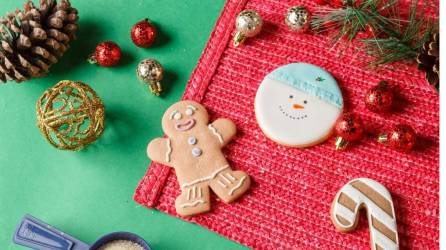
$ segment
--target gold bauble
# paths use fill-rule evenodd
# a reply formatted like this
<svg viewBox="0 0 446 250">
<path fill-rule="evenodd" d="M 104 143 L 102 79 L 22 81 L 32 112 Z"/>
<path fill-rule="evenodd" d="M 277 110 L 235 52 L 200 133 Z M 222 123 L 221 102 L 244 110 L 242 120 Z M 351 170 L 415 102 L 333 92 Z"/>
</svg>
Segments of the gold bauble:
<svg viewBox="0 0 446 250">
<path fill-rule="evenodd" d="M 94 142 L 102 133 L 104 129 L 104 115 L 105 113 L 103 104 L 101 100 L 93 89 L 84 83 L 65 80 L 60 82 L 53 87 L 47 90 L 39 99 L 36 104 L 37 112 L 37 125 L 43 135 L 51 145 L 59 149 L 77 151 Z"/>
</svg>

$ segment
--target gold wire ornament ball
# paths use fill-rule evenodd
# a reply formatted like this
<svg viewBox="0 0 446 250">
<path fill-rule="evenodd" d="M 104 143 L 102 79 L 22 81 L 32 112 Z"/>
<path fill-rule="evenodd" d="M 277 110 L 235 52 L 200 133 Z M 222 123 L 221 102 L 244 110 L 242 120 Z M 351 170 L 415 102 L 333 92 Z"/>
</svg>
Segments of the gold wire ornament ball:
<svg viewBox="0 0 446 250">
<path fill-rule="evenodd" d="M 59 149 L 77 151 L 94 142 L 103 133 L 104 127 L 104 116 L 105 112 L 103 103 L 94 90 L 84 83 L 65 80 L 60 82 L 53 87 L 45 91 L 36 103 L 37 125 L 43 135 L 50 144 Z"/>
</svg>

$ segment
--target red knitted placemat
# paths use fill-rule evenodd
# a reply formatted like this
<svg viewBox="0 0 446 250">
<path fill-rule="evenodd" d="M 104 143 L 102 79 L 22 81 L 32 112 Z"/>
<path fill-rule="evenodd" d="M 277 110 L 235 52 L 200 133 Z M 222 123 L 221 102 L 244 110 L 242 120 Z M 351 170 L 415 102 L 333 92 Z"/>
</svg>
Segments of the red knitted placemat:
<svg viewBox="0 0 446 250">
<path fill-rule="evenodd" d="M 352 178 L 361 177 L 372 178 L 386 186 L 393 195 L 400 239 L 401 249 L 439 249 L 439 96 L 427 84 L 415 65 L 398 65 L 399 70 L 394 71 L 378 72 L 359 66 L 358 54 L 352 49 L 346 50 L 340 58 L 336 49 L 330 50 L 325 35 L 296 34 L 289 31 L 283 22 L 285 10 L 292 5 L 302 4 L 314 10 L 315 1 L 239 0 L 228 0 L 199 62 L 189 81 L 183 98 L 200 102 L 208 108 L 212 119 L 223 117 L 232 119 L 237 125 L 239 133 L 224 151 L 233 169 L 240 169 L 249 173 L 253 180 L 252 188 L 243 198 L 229 205 L 213 199 L 213 212 L 187 219 L 249 247 L 260 249 L 369 249 L 369 231 L 364 215 L 360 220 L 358 228 L 354 233 L 342 234 L 336 231 L 330 220 L 330 205 L 337 191 Z M 306 149 L 298 149 L 281 146 L 266 138 L 256 123 L 253 104 L 257 88 L 265 75 L 277 67 L 292 62 L 307 62 L 323 67 L 336 78 L 341 87 L 346 105 L 345 109 L 360 114 L 370 135 L 346 152 L 335 152 L 333 145 L 333 138 L 320 145 Z M 173 170 L 160 164 L 152 164 L 137 188 L 134 199 L 143 206 L 153 207 L 177 217 L 174 204 L 180 190 Z M 411 124 L 420 137 L 416 150 L 410 153 L 402 153 L 378 144 L 373 139 L 373 134 L 397 123 Z M 242 9 L 256 9 L 266 22 L 261 35 L 248 41 L 244 46 L 237 48 L 231 46 L 235 17 Z M 364 92 L 382 80 L 387 80 L 397 91 L 397 101 L 392 113 L 380 115 L 368 111 L 363 104 Z M 428 1 L 431 6 L 430 15 L 437 17 L 438 0 Z"/>
</svg>

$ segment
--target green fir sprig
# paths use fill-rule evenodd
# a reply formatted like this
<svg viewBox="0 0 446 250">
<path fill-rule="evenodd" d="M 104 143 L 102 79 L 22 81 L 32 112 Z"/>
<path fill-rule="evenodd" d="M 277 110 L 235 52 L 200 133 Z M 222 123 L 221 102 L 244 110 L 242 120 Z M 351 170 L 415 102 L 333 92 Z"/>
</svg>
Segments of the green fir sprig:
<svg viewBox="0 0 446 250">
<path fill-rule="evenodd" d="M 342 39 L 346 39 L 349 43 L 356 37 L 358 33 L 370 29 L 375 37 L 378 35 L 377 33 L 389 26 L 393 26 L 394 19 L 387 17 L 392 15 L 395 10 L 395 5 L 398 0 L 364 0 L 359 2 L 359 4 L 352 4 L 342 8 L 322 7 L 315 12 L 311 24 L 312 28 L 316 33 L 327 32 L 331 39 L 332 44 L 335 44 Z M 381 14 L 386 12 L 386 15 Z"/>
<path fill-rule="evenodd" d="M 360 40 L 364 45 L 364 49 L 366 54 L 373 58 L 368 61 L 368 65 L 372 67 L 389 64 L 396 62 L 415 60 L 422 47 L 430 38 L 433 33 L 438 29 L 437 25 L 430 19 L 426 17 L 424 11 L 419 12 L 418 4 L 418 0 L 411 1 L 411 4 L 409 14 L 407 20 L 400 20 L 397 25 L 385 26 L 383 30 L 384 34 L 383 38 L 378 38 L 374 37 Z"/>
</svg>

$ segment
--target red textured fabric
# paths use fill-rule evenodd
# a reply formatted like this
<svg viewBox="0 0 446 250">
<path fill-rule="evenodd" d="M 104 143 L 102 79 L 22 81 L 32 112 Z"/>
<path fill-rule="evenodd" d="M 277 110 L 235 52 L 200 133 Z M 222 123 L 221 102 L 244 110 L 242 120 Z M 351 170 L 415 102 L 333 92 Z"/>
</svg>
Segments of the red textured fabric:
<svg viewBox="0 0 446 250">
<path fill-rule="evenodd" d="M 415 65 L 398 65 L 399 70 L 378 72 L 360 66 L 360 55 L 353 49 L 347 49 L 341 58 L 337 49 L 330 50 L 327 44 L 328 39 L 325 35 L 296 34 L 289 31 L 283 21 L 287 7 L 298 4 L 294 1 L 258 0 L 228 0 L 199 62 L 188 84 L 183 98 L 200 102 L 208 108 L 212 119 L 223 117 L 232 119 L 237 125 L 239 133 L 224 151 L 234 169 L 240 169 L 249 173 L 253 180 L 252 188 L 243 198 L 229 205 L 213 199 L 213 212 L 187 219 L 249 247 L 260 249 L 369 249 L 369 232 L 366 219 L 362 216 L 357 230 L 349 234 L 338 233 L 330 221 L 330 206 L 337 191 L 352 178 L 361 177 L 371 178 L 385 185 L 392 194 L 396 212 L 401 249 L 439 249 L 439 95 L 427 85 L 422 73 L 417 70 Z M 334 137 L 320 145 L 306 149 L 291 148 L 278 145 L 265 137 L 256 123 L 253 105 L 257 88 L 265 75 L 277 67 L 292 62 L 307 62 L 323 67 L 334 75 L 341 87 L 346 104 L 345 110 L 357 112 L 364 121 L 369 135 L 346 152 L 336 152 L 333 145 Z M 160 164 L 152 164 L 137 188 L 134 199 L 143 206 L 153 207 L 177 217 L 174 204 L 180 190 L 173 170 Z M 402 153 L 376 143 L 373 138 L 378 132 L 397 123 L 407 123 L 416 130 L 420 138 L 416 150 L 410 153 Z M 237 48 L 231 46 L 235 17 L 242 9 L 256 9 L 267 22 L 260 36 L 248 40 L 244 46 Z M 391 113 L 382 115 L 372 113 L 365 108 L 363 101 L 366 90 L 381 80 L 386 80 L 395 88 L 397 95 L 396 105 Z M 429 2 L 431 15 L 438 16 L 438 0 Z M 314 1 L 299 1 L 312 10 L 315 6 Z"/>
</svg>

